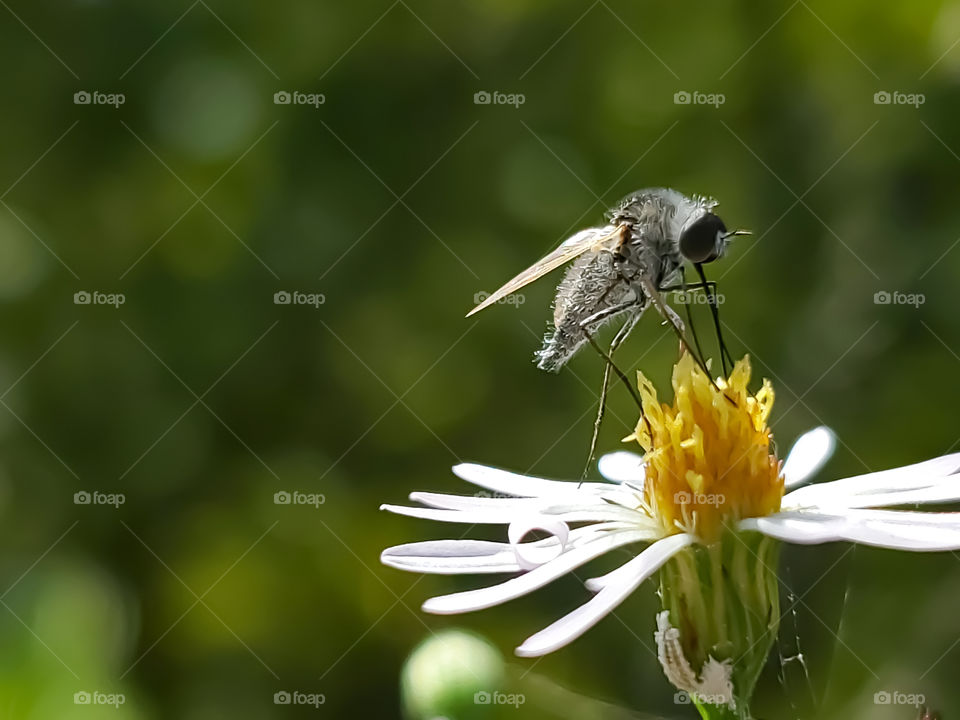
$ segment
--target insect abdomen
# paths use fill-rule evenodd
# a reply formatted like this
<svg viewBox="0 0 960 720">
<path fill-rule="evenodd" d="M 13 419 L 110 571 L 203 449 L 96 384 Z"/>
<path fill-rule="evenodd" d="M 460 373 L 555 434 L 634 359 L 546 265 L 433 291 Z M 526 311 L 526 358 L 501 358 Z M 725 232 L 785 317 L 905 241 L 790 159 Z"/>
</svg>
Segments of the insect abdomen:
<svg viewBox="0 0 960 720">
<path fill-rule="evenodd" d="M 550 372 L 558 372 L 587 340 L 582 323 L 602 310 L 624 304 L 636 295 L 623 278 L 614 255 L 607 251 L 579 258 L 569 269 L 558 287 L 556 298 L 554 302 L 554 322 L 544 339 L 543 347 L 534 354 L 538 368 Z M 588 330 L 591 334 L 608 321 L 621 313 L 615 313 L 589 324 Z M 643 306 L 641 297 L 635 305 Z"/>
</svg>

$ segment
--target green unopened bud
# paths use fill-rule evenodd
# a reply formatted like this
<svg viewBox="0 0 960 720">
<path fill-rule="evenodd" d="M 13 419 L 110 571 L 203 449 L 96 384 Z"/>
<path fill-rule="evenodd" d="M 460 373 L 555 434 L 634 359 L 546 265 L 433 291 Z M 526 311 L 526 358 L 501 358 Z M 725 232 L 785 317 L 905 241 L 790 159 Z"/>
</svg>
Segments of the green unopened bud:
<svg viewBox="0 0 960 720">
<path fill-rule="evenodd" d="M 776 572 L 779 550 L 778 542 L 757 533 L 739 533 L 727 530 L 718 541 L 708 545 L 692 545 L 673 557 L 661 570 L 661 595 L 664 611 L 658 615 L 657 645 L 660 662 L 668 679 L 679 691 L 678 702 L 693 702 L 704 719 L 749 718 L 749 702 L 758 678 L 775 640 L 779 623 L 779 598 Z"/>
<path fill-rule="evenodd" d="M 440 718 L 460 720 L 489 717 L 489 706 L 494 693 L 505 694 L 505 664 L 498 650 L 480 636 L 460 630 L 446 630 L 427 639 L 414 649 L 405 664 L 401 674 L 401 694 L 405 715 L 412 720 L 434 720 Z"/>
</svg>

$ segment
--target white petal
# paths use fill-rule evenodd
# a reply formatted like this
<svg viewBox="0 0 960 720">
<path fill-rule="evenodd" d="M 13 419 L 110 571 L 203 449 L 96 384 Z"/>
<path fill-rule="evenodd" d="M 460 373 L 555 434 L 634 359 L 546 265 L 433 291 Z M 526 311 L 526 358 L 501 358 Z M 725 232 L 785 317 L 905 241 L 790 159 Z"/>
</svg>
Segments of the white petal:
<svg viewBox="0 0 960 720">
<path fill-rule="evenodd" d="M 784 505 L 790 507 L 806 507 L 847 505 L 856 502 L 856 496 L 861 495 L 903 491 L 933 486 L 945 481 L 960 470 L 960 452 L 907 466 L 804 487 L 794 491 L 785 496 L 783 500 Z"/>
<path fill-rule="evenodd" d="M 625 545 L 650 540 L 647 531 L 625 530 L 600 537 L 580 547 L 569 550 L 559 557 L 520 576 L 494 586 L 429 599 L 423 605 L 423 611 L 437 614 L 450 614 L 473 611 L 491 607 L 532 592 L 585 563 L 607 552 Z"/>
<path fill-rule="evenodd" d="M 409 495 L 410 500 L 433 508 L 453 510 L 469 510 L 476 509 L 481 510 L 494 509 L 501 510 L 505 509 L 527 511 L 538 509 L 544 506 L 544 499 L 536 498 L 496 497 L 468 496 L 426 492 L 414 492 Z M 600 496 L 584 493 L 582 497 L 577 498 L 579 504 L 585 505 L 598 504 L 604 504 L 604 500 Z"/>
<path fill-rule="evenodd" d="M 516 561 L 523 570 L 530 570 L 557 558 L 564 552 L 568 542 L 570 531 L 567 524 L 554 518 L 541 515 L 534 515 L 511 523 L 508 529 L 508 539 L 516 554 Z M 534 530 L 540 530 L 549 533 L 557 542 L 538 546 L 533 543 L 521 543 L 523 537 Z"/>
<path fill-rule="evenodd" d="M 825 426 L 820 426 L 804 434 L 798 438 L 789 452 L 783 468 L 784 484 L 786 488 L 793 488 L 808 482 L 823 466 L 833 454 L 836 446 L 836 437 L 832 430 Z"/>
<path fill-rule="evenodd" d="M 743 520 L 739 523 L 738 528 L 744 531 L 757 531 L 774 538 L 796 544 L 816 544 L 835 541 L 843 539 L 844 517 L 813 512 L 781 512 L 770 516 Z"/>
<path fill-rule="evenodd" d="M 846 510 L 841 514 L 806 512 L 782 512 L 772 516 L 743 521 L 740 529 L 757 530 L 767 535 L 789 542 L 803 544 L 815 544 L 837 541 L 847 541 L 879 547 L 904 550 L 929 551 L 943 551 L 960 549 L 960 513 L 926 513 L 880 510 Z"/>
<path fill-rule="evenodd" d="M 517 561 L 517 549 L 509 543 L 455 539 L 408 543 L 386 549 L 381 555 L 382 564 L 406 571 L 434 574 L 468 574 L 518 572 L 522 570 Z M 619 523 L 599 523 L 570 530 L 566 543 L 568 550 L 591 542 L 602 535 L 624 530 L 637 528 Z M 525 554 L 528 547 L 543 551 L 562 547 L 555 536 L 523 544 Z"/>
<path fill-rule="evenodd" d="M 695 542 L 695 538 L 687 534 L 680 534 L 659 540 L 625 565 L 630 570 L 620 575 L 617 583 L 608 585 L 589 601 L 524 642 L 516 651 L 519 656 L 526 657 L 541 656 L 559 649 L 580 636 L 619 605 L 631 593 L 682 548 Z"/>
<path fill-rule="evenodd" d="M 877 521 L 914 525 L 932 525 L 960 527 L 960 513 L 954 512 L 932 512 L 877 509 L 855 509 L 845 511 L 845 515 L 851 519 Z"/>
<path fill-rule="evenodd" d="M 539 497 L 569 494 L 580 496 L 584 493 L 611 491 L 615 487 L 602 483 L 579 483 L 571 481 L 559 481 L 530 477 L 499 469 L 471 463 L 464 463 L 452 467 L 454 474 L 466 481 L 494 492 L 520 497 Z"/>
<path fill-rule="evenodd" d="M 388 548 L 381 553 L 381 563 L 402 570 L 425 573 L 440 574 L 516 572 L 522 570 L 517 562 L 515 550 L 509 545 L 503 543 L 469 540 L 440 540 L 405 544 Z"/>
<path fill-rule="evenodd" d="M 582 522 L 620 521 L 633 526 L 646 525 L 653 527 L 653 522 L 646 514 L 630 509 L 610 504 L 580 506 L 576 505 L 552 506 L 544 506 L 537 508 L 502 508 L 492 507 L 487 509 L 452 510 L 403 506 L 388 504 L 383 504 L 379 509 L 406 516 L 437 521 L 471 524 L 509 524 L 529 516 L 532 510 L 542 514 L 554 516 L 568 523 Z"/>
<path fill-rule="evenodd" d="M 923 504 L 946 504 L 960 502 L 960 475 L 953 475 L 936 481 L 935 484 L 926 487 L 890 492 L 866 494 L 860 494 L 845 497 L 834 505 L 822 504 L 816 508 L 828 511 L 846 508 L 879 508 L 891 506 L 899 506 Z"/>
<path fill-rule="evenodd" d="M 507 508 L 501 509 L 496 508 L 467 510 L 451 510 L 402 506 L 389 504 L 384 504 L 379 508 L 393 513 L 422 519 L 426 519 L 444 522 L 451 522 L 471 524 L 508 524 L 525 511 L 518 511 Z"/>
<path fill-rule="evenodd" d="M 598 469 L 601 475 L 611 482 L 620 483 L 628 483 L 636 485 L 642 485 L 645 479 L 645 470 L 642 455 L 627 451 L 616 451 L 602 456 L 598 462 Z"/>
</svg>

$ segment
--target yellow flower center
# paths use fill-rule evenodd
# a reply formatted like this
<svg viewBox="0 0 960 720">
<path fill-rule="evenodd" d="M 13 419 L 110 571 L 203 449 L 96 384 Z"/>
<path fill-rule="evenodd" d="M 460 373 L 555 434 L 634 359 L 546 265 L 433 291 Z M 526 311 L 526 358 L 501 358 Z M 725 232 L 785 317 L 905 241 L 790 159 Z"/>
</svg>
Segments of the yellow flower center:
<svg viewBox="0 0 960 720">
<path fill-rule="evenodd" d="M 737 362 L 728 379 L 718 378 L 715 385 L 688 354 L 684 354 L 674 368 L 672 383 L 675 395 L 673 405 L 659 403 L 653 384 L 640 373 L 639 386 L 644 412 L 633 435 L 625 439 L 637 441 L 644 450 L 646 470 L 644 497 L 653 516 L 658 519 L 666 533 L 691 532 L 708 542 L 718 539 L 724 526 L 743 518 L 769 515 L 779 510 L 783 491 L 780 463 L 770 449 L 771 433 L 766 424 L 774 399 L 773 390 L 768 380 L 754 396 L 747 390 L 752 372 L 748 356 Z"/>
</svg>

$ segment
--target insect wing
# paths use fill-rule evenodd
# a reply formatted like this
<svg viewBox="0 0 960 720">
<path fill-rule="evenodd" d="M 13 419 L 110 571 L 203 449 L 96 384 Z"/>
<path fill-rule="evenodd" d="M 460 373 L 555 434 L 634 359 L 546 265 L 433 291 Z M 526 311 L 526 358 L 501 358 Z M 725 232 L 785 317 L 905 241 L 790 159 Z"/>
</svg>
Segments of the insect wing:
<svg viewBox="0 0 960 720">
<path fill-rule="evenodd" d="M 613 251 L 619 247 L 623 238 L 623 226 L 592 228 L 578 232 L 566 240 L 552 252 L 519 274 L 485 299 L 466 315 L 470 317 L 562 265 L 589 251 L 596 252 L 603 250 Z"/>
</svg>

